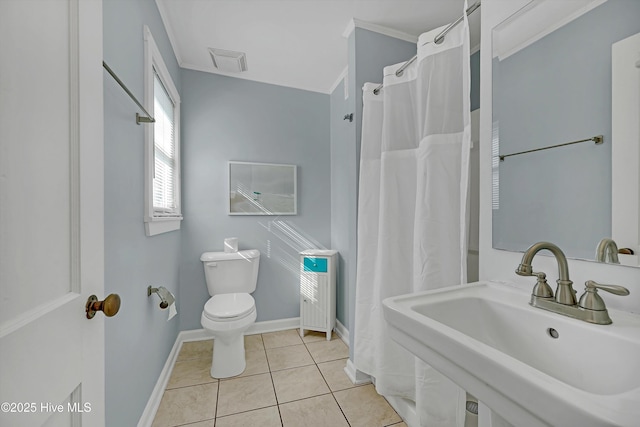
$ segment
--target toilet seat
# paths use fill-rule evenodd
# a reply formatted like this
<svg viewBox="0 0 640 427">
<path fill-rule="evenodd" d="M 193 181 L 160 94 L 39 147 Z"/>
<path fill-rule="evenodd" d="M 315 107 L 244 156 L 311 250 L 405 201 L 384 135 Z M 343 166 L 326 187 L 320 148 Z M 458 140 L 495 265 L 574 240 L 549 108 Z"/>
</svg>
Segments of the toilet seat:
<svg viewBox="0 0 640 427">
<path fill-rule="evenodd" d="M 243 318 L 255 311 L 255 301 L 251 295 L 247 293 L 231 293 L 227 294 L 217 294 L 210 298 L 205 305 L 203 312 L 204 316 L 211 320 L 218 321 L 231 321 Z"/>
</svg>

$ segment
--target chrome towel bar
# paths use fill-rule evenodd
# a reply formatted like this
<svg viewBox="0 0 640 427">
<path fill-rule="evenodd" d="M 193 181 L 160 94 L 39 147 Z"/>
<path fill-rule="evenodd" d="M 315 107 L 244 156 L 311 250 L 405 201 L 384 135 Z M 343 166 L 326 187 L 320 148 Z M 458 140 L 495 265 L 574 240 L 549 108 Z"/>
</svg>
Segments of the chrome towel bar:
<svg viewBox="0 0 640 427">
<path fill-rule="evenodd" d="M 559 147 L 569 145 L 585 142 L 593 141 L 597 145 L 603 144 L 604 140 L 603 135 L 599 135 L 593 137 L 581 140 L 564 143 L 545 147 L 523 151 L 505 155 L 498 155 L 501 162 L 507 157 L 530 153 L 545 150 Z"/>
<path fill-rule="evenodd" d="M 124 90 L 129 96 L 146 115 L 147 116 L 142 116 L 136 113 L 136 122 L 139 126 L 140 123 L 154 123 L 155 119 L 151 116 L 126 86 L 118 77 L 112 69 L 103 61 L 103 66 L 105 69 Z"/>
</svg>

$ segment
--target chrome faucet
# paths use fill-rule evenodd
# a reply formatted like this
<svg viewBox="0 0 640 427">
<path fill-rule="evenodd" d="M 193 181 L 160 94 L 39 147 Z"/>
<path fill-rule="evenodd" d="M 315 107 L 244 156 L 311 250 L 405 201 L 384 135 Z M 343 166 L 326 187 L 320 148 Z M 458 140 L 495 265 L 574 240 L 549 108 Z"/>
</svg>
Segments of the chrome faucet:
<svg viewBox="0 0 640 427">
<path fill-rule="evenodd" d="M 535 287 L 533 295 L 544 298 L 554 298 L 553 292 L 548 287 L 548 283 L 545 288 L 546 280 L 544 273 L 534 273 L 532 267 L 532 262 L 535 255 L 542 250 L 549 250 L 555 256 L 558 266 L 559 274 L 557 282 L 557 287 L 555 295 L 555 301 L 560 304 L 571 305 L 577 305 L 576 292 L 572 286 L 573 282 L 569 278 L 568 264 L 565 256 L 561 249 L 553 243 L 547 242 L 538 242 L 530 247 L 525 253 L 519 266 L 515 273 L 522 276 L 538 276 L 538 282 Z M 544 277 L 539 276 L 544 275 Z"/>
<path fill-rule="evenodd" d="M 608 324 L 612 323 L 604 302 L 597 292 L 600 289 L 619 295 L 629 295 L 629 290 L 621 286 L 615 285 L 602 285 L 590 280 L 585 283 L 585 292 L 578 302 L 576 298 L 576 292 L 572 286 L 573 282 L 569 278 L 568 265 L 565 255 L 559 247 L 552 243 L 546 242 L 538 242 L 530 247 L 525 253 L 520 264 L 516 270 L 516 274 L 523 276 L 537 276 L 537 282 L 533 289 L 530 302 L 532 306 L 574 318 L 597 324 Z M 546 280 L 546 274 L 542 272 L 533 272 L 532 263 L 534 257 L 540 250 L 548 250 L 554 255 L 558 264 L 559 276 L 555 295 Z"/>
<path fill-rule="evenodd" d="M 619 264 L 618 252 L 618 248 L 614 240 L 607 238 L 603 238 L 598 245 L 596 252 L 596 260 L 599 262 L 607 262 L 607 254 L 610 263 Z"/>
</svg>

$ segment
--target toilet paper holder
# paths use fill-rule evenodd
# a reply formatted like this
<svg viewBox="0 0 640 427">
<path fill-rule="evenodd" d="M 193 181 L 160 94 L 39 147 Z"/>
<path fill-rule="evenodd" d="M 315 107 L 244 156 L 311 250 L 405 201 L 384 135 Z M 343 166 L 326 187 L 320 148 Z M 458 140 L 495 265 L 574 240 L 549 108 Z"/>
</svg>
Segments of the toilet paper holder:
<svg viewBox="0 0 640 427">
<path fill-rule="evenodd" d="M 165 309 L 175 302 L 175 298 L 173 294 L 163 286 L 157 287 L 148 286 L 147 291 L 147 295 L 148 297 L 155 293 L 160 297 L 161 301 L 159 305 L 160 309 Z"/>
</svg>

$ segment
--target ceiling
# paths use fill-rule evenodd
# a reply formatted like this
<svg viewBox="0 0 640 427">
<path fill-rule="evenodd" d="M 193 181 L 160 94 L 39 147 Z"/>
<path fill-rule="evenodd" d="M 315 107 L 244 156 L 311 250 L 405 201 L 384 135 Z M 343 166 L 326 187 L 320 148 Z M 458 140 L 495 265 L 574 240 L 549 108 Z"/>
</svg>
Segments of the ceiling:
<svg viewBox="0 0 640 427">
<path fill-rule="evenodd" d="M 463 0 L 156 0 L 180 67 L 323 93 L 331 93 L 344 74 L 348 61 L 347 38 L 354 21 L 358 27 L 376 30 L 415 43 L 419 34 L 452 22 L 461 16 L 464 6 Z M 249 70 L 241 73 L 224 73 L 214 68 L 208 48 L 245 52 Z M 479 46 L 480 10 L 470 15 L 471 47 Z"/>
</svg>

